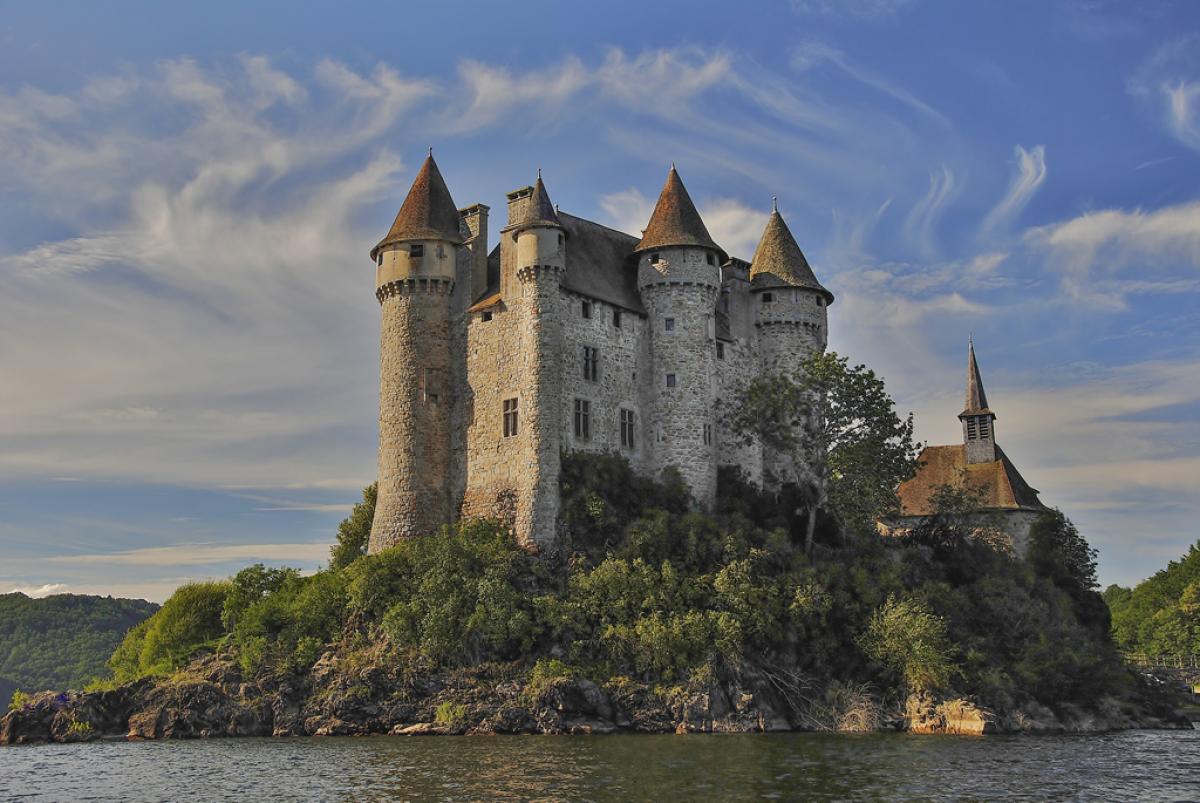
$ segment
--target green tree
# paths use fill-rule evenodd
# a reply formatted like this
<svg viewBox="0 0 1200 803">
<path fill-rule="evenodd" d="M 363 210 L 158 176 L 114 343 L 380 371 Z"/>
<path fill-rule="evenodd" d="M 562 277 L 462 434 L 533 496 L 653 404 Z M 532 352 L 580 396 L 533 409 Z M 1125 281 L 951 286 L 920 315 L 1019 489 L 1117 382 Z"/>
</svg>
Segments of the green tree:
<svg viewBox="0 0 1200 803">
<path fill-rule="evenodd" d="M 914 475 L 920 446 L 914 441 L 913 414 L 900 418 L 881 378 L 863 365 L 849 367 L 847 358 L 831 353 L 814 355 L 805 361 L 799 374 L 773 373 L 759 375 L 741 387 L 723 408 L 723 420 L 744 443 L 758 442 L 776 451 L 792 455 L 796 466 L 812 465 L 815 475 L 778 478 L 784 482 L 795 479 L 797 504 L 806 514 L 804 549 L 811 552 L 818 510 L 829 505 L 851 531 L 871 531 L 875 518 L 897 511 L 896 485 Z"/>
<path fill-rule="evenodd" d="M 355 505 L 350 515 L 340 523 L 337 535 L 337 542 L 331 550 L 330 567 L 335 570 L 344 568 L 367 553 L 371 528 L 376 504 L 378 484 L 374 483 L 363 489 L 361 502 Z"/>
<path fill-rule="evenodd" d="M 198 582 L 180 586 L 158 612 L 128 633 L 109 661 L 116 680 L 122 682 L 153 674 L 163 674 L 182 667 L 198 650 L 215 645 L 225 634 L 222 619 L 225 601 L 231 587 L 229 582 Z"/>
<path fill-rule="evenodd" d="M 945 621 L 933 613 L 925 603 L 919 599 L 890 597 L 871 618 L 866 631 L 860 639 L 860 644 L 870 658 L 886 668 L 899 673 L 910 691 L 930 691 L 944 687 L 956 671 Z"/>
</svg>

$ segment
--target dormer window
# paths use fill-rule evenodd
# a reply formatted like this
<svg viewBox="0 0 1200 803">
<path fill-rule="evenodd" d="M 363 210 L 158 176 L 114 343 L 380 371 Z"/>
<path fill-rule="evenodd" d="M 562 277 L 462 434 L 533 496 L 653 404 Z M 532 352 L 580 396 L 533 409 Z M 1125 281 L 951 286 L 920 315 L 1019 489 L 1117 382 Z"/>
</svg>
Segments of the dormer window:
<svg viewBox="0 0 1200 803">
<path fill-rule="evenodd" d="M 409 249 L 410 258 L 419 258 L 423 257 L 424 251 L 424 244 L 412 244 Z"/>
</svg>

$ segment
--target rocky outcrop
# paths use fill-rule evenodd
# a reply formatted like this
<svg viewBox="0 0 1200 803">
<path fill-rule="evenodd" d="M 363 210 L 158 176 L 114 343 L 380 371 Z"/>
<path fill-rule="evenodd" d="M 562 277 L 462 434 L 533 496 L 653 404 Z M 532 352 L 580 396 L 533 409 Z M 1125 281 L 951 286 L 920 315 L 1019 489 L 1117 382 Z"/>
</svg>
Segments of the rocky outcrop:
<svg viewBox="0 0 1200 803">
<path fill-rule="evenodd" d="M 1133 727 L 1191 727 L 1160 700 L 1102 700 L 1087 710 L 1065 704 L 1054 711 L 1031 701 L 997 713 L 970 699 L 912 695 L 894 716 L 864 687 L 831 686 L 824 692 L 799 687 L 783 677 L 745 664 L 724 675 L 667 688 L 618 677 L 601 684 L 579 676 L 532 682 L 527 664 L 505 664 L 423 674 L 415 673 L 381 649 L 343 654 L 328 650 L 308 672 L 247 678 L 229 656 L 205 656 L 174 677 L 140 681 L 107 691 L 37 695 L 0 719 L 0 744 L 82 741 L 96 739 L 179 739 L 248 736 L 443 735 L 466 734 L 599 734 L 617 731 L 660 733 L 770 732 L 803 729 L 863 730 L 896 727 L 913 732 L 980 736 L 1000 732 L 1050 733 L 1099 731 Z"/>
</svg>

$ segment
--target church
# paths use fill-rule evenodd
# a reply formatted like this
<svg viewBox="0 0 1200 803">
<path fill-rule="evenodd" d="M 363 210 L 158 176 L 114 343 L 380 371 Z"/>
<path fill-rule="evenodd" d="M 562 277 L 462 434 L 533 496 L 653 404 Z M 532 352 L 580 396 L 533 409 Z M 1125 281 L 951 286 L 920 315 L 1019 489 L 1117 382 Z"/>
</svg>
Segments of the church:
<svg viewBox="0 0 1200 803">
<path fill-rule="evenodd" d="M 754 375 L 766 371 L 795 371 L 809 355 L 825 351 L 832 294 L 820 284 L 777 208 L 773 209 L 750 261 L 729 255 L 711 236 L 673 164 L 640 239 L 567 212 L 554 205 L 539 170 L 535 183 L 509 192 L 498 245 L 489 250 L 489 207 L 481 203 L 457 206 L 430 152 L 385 237 L 371 250 L 381 315 L 378 495 L 369 548 L 372 553 L 465 516 L 497 516 L 531 549 L 547 546 L 555 541 L 561 456 L 572 451 L 619 452 L 640 472 L 653 477 L 671 467 L 679 472 L 702 510 L 714 504 L 719 465 L 737 465 L 755 482 L 772 488 L 782 476 L 810 471 L 761 446 L 745 446 L 723 428 L 717 402 Z"/>
<path fill-rule="evenodd" d="M 975 508 L 967 517 L 967 526 L 976 532 L 989 531 L 1003 534 L 1017 555 L 1025 556 L 1032 524 L 1049 509 L 1039 500 L 1038 491 L 1029 485 L 996 441 L 995 414 L 989 407 L 972 342 L 969 342 L 964 410 L 958 415 L 962 428 L 962 443 L 948 445 L 928 446 L 920 453 L 918 474 L 898 487 L 900 514 L 880 523 L 880 530 L 891 535 L 907 533 L 937 511 L 936 496 L 943 488 L 963 492 Z"/>
</svg>

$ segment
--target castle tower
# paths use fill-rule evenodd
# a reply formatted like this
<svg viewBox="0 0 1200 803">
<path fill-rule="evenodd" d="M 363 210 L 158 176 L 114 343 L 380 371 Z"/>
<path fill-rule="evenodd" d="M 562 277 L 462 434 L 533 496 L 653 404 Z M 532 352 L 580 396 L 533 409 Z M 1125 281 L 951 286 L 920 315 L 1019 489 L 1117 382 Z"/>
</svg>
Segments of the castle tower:
<svg viewBox="0 0 1200 803">
<path fill-rule="evenodd" d="M 813 354 L 823 352 L 827 343 L 827 308 L 834 296 L 818 282 L 805 257 L 774 203 L 773 209 L 751 262 L 751 302 L 753 306 L 760 370 L 766 373 L 798 373 L 805 359 Z M 799 469 L 787 456 L 763 449 L 764 486 L 777 488 L 780 484 L 799 481 Z"/>
<path fill-rule="evenodd" d="M 720 266 L 726 259 L 725 253 L 714 243 L 673 164 L 653 213 L 633 254 L 637 261 L 637 285 L 648 316 L 651 373 L 646 407 L 653 441 L 651 469 L 656 472 L 670 466 L 678 468 L 697 501 L 706 506 L 716 497 L 716 465 L 713 400 L 715 393 L 715 302 L 721 286 Z"/>
<path fill-rule="evenodd" d="M 450 476 L 451 348 L 451 296 L 455 282 L 457 251 L 462 242 L 460 216 L 430 151 L 386 236 L 369 252 L 376 265 L 376 295 L 382 308 L 378 484 L 378 493 L 368 552 L 374 553 L 397 543 L 401 539 L 435 532 L 451 518 L 449 495 Z"/>
<path fill-rule="evenodd" d="M 500 233 L 506 245 L 515 246 L 515 260 L 510 263 L 515 271 L 522 313 L 520 352 L 524 356 L 518 398 L 518 438 L 525 440 L 528 465 L 520 472 L 514 524 L 519 541 L 543 548 L 554 541 L 559 502 L 560 449 L 562 440 L 561 403 L 562 353 L 564 302 L 559 288 L 566 271 L 565 231 L 550 200 L 539 170 L 536 184 L 509 194 L 509 223 Z"/>
<path fill-rule="evenodd" d="M 964 410 L 958 416 L 963 426 L 963 434 L 967 464 L 989 463 L 997 461 L 994 422 L 996 415 L 989 409 L 973 347 L 973 341 L 969 339 L 967 384 Z"/>
</svg>

